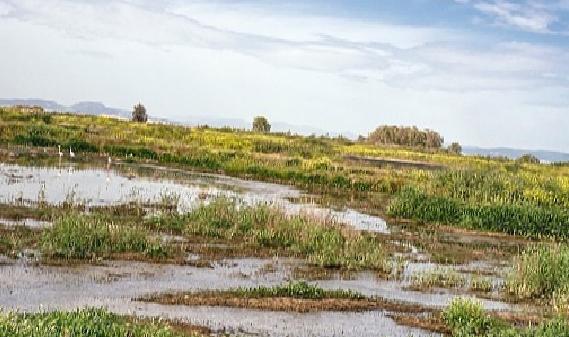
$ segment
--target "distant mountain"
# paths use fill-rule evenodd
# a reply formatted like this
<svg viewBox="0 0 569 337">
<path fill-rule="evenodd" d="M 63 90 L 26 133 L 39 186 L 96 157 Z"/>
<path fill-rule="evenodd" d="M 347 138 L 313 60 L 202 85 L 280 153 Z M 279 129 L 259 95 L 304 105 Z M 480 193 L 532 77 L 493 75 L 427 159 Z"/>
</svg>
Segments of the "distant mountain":
<svg viewBox="0 0 569 337">
<path fill-rule="evenodd" d="M 66 111 L 66 107 L 54 101 L 38 99 L 0 99 L 0 106 L 28 105 L 40 106 L 47 110 L 52 111 Z"/>
<path fill-rule="evenodd" d="M 40 106 L 49 111 L 53 111 L 84 114 L 101 115 L 108 115 L 126 118 L 130 118 L 131 112 L 124 109 L 109 107 L 100 102 L 90 101 L 79 102 L 70 106 L 65 106 L 54 101 L 38 99 L 0 99 L 0 106 L 27 105 L 35 105 Z M 235 119 L 219 118 L 203 116 L 189 116 L 183 120 L 173 120 L 150 115 L 150 120 L 158 122 L 173 123 L 183 125 L 208 125 L 212 127 L 228 127 L 240 129 L 249 129 L 251 126 L 251 122 L 240 119 Z M 278 122 L 271 122 L 273 132 L 288 132 L 305 135 L 323 135 L 328 134 L 332 136 L 342 135 L 348 138 L 356 139 L 357 135 L 350 133 L 328 133 L 324 130 L 308 126 L 301 126 Z"/>
<path fill-rule="evenodd" d="M 29 105 L 42 106 L 46 111 L 72 112 L 84 114 L 101 115 L 110 115 L 122 117 L 130 117 L 131 113 L 126 110 L 108 107 L 100 102 L 93 102 L 89 101 L 79 102 L 70 106 L 65 106 L 54 101 L 38 99 L 0 99 L 0 106 Z"/>
<path fill-rule="evenodd" d="M 541 160 L 547 162 L 554 162 L 569 161 L 569 153 L 565 153 L 552 151 L 542 150 L 529 150 L 510 148 L 501 147 L 493 148 L 484 148 L 469 146 L 463 146 L 463 153 L 469 155 L 478 155 L 496 157 L 506 157 L 512 159 L 516 159 L 520 157 L 525 154 L 531 154 L 535 156 Z"/>
<path fill-rule="evenodd" d="M 108 107 L 100 102 L 85 101 L 74 104 L 66 109 L 69 112 L 73 112 L 89 114 L 94 115 L 113 115 L 127 118 L 131 117 L 131 112 L 127 110 L 115 108 Z"/>
</svg>

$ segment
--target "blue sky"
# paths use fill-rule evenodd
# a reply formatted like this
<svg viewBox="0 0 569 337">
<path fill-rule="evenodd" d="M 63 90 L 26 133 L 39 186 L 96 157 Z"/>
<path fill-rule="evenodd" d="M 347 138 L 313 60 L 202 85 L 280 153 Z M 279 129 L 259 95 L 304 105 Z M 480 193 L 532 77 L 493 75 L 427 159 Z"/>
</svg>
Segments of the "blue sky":
<svg viewBox="0 0 569 337">
<path fill-rule="evenodd" d="M 84 100 L 102 101 L 111 106 L 127 108 L 139 100 L 146 104 L 152 114 L 184 121 L 200 116 L 251 120 L 254 115 L 264 114 L 274 121 L 313 126 L 323 130 L 364 134 L 380 124 L 415 125 L 440 131 L 447 140 L 488 147 L 502 146 L 569 151 L 569 62 L 569 0 L 454 0 L 362 1 L 316 0 L 312 1 L 146 0 L 0 0 L 0 41 L 4 49 L 0 56 L 0 96 L 7 98 L 33 97 L 51 99 L 68 104 Z"/>
</svg>

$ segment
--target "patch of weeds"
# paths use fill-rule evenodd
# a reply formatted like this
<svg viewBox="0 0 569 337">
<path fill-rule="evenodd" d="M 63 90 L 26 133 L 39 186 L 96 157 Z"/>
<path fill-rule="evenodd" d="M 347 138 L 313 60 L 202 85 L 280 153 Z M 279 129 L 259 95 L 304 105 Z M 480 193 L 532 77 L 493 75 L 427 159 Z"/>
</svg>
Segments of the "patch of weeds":
<svg viewBox="0 0 569 337">
<path fill-rule="evenodd" d="M 485 312 L 481 304 L 476 300 L 456 298 L 443 313 L 443 319 L 452 332 L 452 337 L 565 337 L 569 336 L 569 322 L 564 318 L 557 318 L 540 324 L 534 327 L 521 328 L 513 327 L 504 321 L 494 317 Z"/>
<path fill-rule="evenodd" d="M 157 337 L 197 337 L 202 335 L 195 332 L 186 334 L 176 331 L 172 328 L 161 323 L 153 321 L 142 321 L 123 317 L 98 309 L 88 309 L 71 312 L 58 312 L 31 314 L 9 313 L 0 313 L 0 336 L 21 337 L 35 337 L 40 336 L 44 337 L 57 336 L 90 337 L 146 337 L 150 336 Z"/>
<path fill-rule="evenodd" d="M 160 243 L 151 240 L 149 233 L 141 228 L 122 226 L 102 217 L 91 217 L 79 215 L 67 215 L 55 222 L 52 227 L 44 231 L 41 240 L 42 251 L 46 256 L 69 259 L 84 259 L 105 256 L 115 253 L 144 253 L 152 257 L 166 254 L 165 247 L 159 247 Z"/>
<path fill-rule="evenodd" d="M 464 286 L 466 282 L 465 277 L 452 269 L 448 268 L 436 268 L 434 270 L 416 273 L 411 277 L 411 289 L 420 290 L 435 288 L 459 288 Z"/>
<path fill-rule="evenodd" d="M 471 278 L 469 286 L 469 289 L 474 292 L 478 292 L 487 293 L 492 291 L 493 287 L 492 280 L 488 278 L 482 277 L 476 275 Z"/>
<path fill-rule="evenodd" d="M 333 219 L 324 217 L 320 218 L 304 215 L 290 215 L 278 207 L 263 205 L 247 205 L 225 198 L 219 198 L 206 205 L 202 205 L 183 217 L 182 221 L 187 222 L 186 234 L 244 242 L 263 248 L 280 250 L 290 254 L 304 257 L 316 265 L 324 267 L 334 267 L 352 269 L 360 269 L 365 268 L 377 270 L 383 273 L 390 274 L 393 268 L 393 264 L 381 243 L 374 236 L 346 228 Z"/>
</svg>

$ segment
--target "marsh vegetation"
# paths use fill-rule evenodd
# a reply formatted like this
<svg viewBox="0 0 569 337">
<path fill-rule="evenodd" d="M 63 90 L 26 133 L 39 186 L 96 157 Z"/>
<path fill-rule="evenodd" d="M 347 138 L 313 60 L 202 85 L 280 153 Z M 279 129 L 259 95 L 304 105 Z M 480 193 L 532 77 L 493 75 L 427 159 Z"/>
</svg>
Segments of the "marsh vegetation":
<svg viewBox="0 0 569 337">
<path fill-rule="evenodd" d="M 462 156 L 432 144 L 442 140 L 438 134 L 422 133 L 415 138 L 400 130 L 382 129 L 375 133 L 377 141 L 270 133 L 267 128 L 250 131 L 129 122 L 117 119 L 1 108 L 0 115 L 0 158 L 3 162 L 0 211 L 0 267 L 15 273 L 18 282 L 8 283 L 15 289 L 0 289 L 0 306 L 17 309 L 26 305 L 10 292 L 22 295 L 28 273 L 51 267 L 60 274 L 77 267 L 93 272 L 111 263 L 146 264 L 170 270 L 172 276 L 159 270 L 135 276 L 114 270 L 104 275 L 96 286 L 118 284 L 125 278 L 134 289 L 143 280 L 163 275 L 162 292 L 135 293 L 120 310 L 121 314 L 139 305 L 152 314 L 152 304 L 190 322 L 201 306 L 241 308 L 232 315 L 245 315 L 255 308 L 270 318 L 285 310 L 306 313 L 322 311 L 339 322 L 358 320 L 361 326 L 352 335 L 373 335 L 394 331 L 377 325 L 365 331 L 364 316 L 373 314 L 382 325 L 396 322 L 421 329 L 400 331 L 399 335 L 442 332 L 459 337 L 484 336 L 567 336 L 569 250 L 566 243 L 569 232 L 569 168 L 565 165 L 541 165 L 534 162 Z M 82 322 L 107 322 L 77 336 L 137 335 L 182 336 L 184 332 L 168 326 L 115 315 L 103 310 L 4 315 L 0 319 L 0 332 L 17 331 L 27 337 L 31 327 L 44 322 L 47 329 L 80 329 Z M 222 281 L 204 289 L 194 287 L 192 281 L 204 285 L 220 271 L 254 258 L 264 261 L 251 272 L 238 270 L 224 276 L 225 288 Z M 419 143 L 415 148 L 384 139 L 390 131 L 396 139 L 410 137 Z M 227 315 L 218 315 L 218 332 L 238 325 Z M 77 156 L 59 156 L 57 147 L 72 149 Z M 165 292 L 176 279 L 187 280 L 173 292 Z M 449 301 L 460 296 L 476 297 L 486 302 L 462 300 Z M 313 335 L 329 335 L 324 324 Z M 49 171 L 22 169 L 34 166 L 50 167 Z M 185 317 L 170 304 L 185 306 Z M 261 332 L 279 336 L 271 326 Z M 213 324 L 205 318 L 201 323 L 211 328 Z M 532 319 L 510 319 L 506 316 L 527 317 Z M 307 331 L 299 330 L 292 334 L 301 336 Z M 34 228 L 31 221 L 42 221 Z M 50 282 L 33 285 L 41 288 Z"/>
</svg>

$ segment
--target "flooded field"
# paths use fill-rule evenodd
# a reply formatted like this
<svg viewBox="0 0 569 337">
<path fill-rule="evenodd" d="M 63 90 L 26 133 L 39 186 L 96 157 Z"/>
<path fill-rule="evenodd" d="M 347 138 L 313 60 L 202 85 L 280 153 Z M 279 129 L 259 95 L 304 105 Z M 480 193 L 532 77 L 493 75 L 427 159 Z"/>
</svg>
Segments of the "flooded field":
<svg viewBox="0 0 569 337">
<path fill-rule="evenodd" d="M 249 204 L 262 203 L 271 203 L 283 208 L 292 213 L 303 211 L 318 215 L 335 217 L 338 221 L 348 223 L 358 229 L 385 232 L 389 231 L 383 219 L 365 214 L 351 209 L 340 211 L 319 207 L 315 203 L 301 204 L 290 202 L 300 196 L 301 192 L 291 187 L 281 185 L 245 180 L 218 175 L 197 173 L 151 166 L 137 166 L 115 165 L 104 168 L 80 168 L 71 164 L 64 164 L 57 167 L 31 167 L 6 164 L 0 167 L 0 202 L 8 203 L 15 202 L 22 204 L 36 204 L 42 202 L 54 205 L 65 203 L 99 206 L 122 204 L 131 202 L 148 203 L 174 200 L 179 211 L 186 211 L 200 203 L 222 196 L 240 199 Z"/>
<path fill-rule="evenodd" d="M 497 295 L 511 252 L 523 246 L 524 242 L 513 243 L 502 238 L 469 233 L 433 233 L 427 229 L 418 230 L 401 224 L 390 224 L 382 218 L 365 214 L 357 210 L 335 205 L 333 209 L 318 204 L 318 200 L 288 186 L 243 180 L 219 175 L 197 173 L 151 166 L 115 164 L 100 168 L 64 164 L 54 167 L 32 167 L 4 163 L 0 168 L 0 202 L 8 209 L 12 207 L 43 209 L 78 209 L 87 213 L 98 207 L 133 205 L 150 208 L 148 216 L 161 210 L 149 206 L 159 204 L 174 204 L 176 214 L 183 214 L 220 197 L 238 199 L 246 205 L 270 204 L 284 210 L 288 214 L 309 214 L 315 217 L 332 218 L 353 230 L 368 232 L 390 249 L 390 260 L 394 265 L 388 276 L 371 270 L 343 270 L 339 268 L 320 268 L 302 259 L 276 255 L 269 258 L 243 252 L 241 258 L 226 258 L 218 252 L 231 248 L 231 242 L 196 242 L 184 232 L 158 233 L 162 241 L 182 246 L 187 255 L 184 263 L 141 261 L 120 258 L 91 260 L 84 263 L 44 263 L 40 251 L 26 250 L 0 258 L 0 309 L 34 312 L 92 307 L 104 307 L 115 313 L 145 317 L 158 317 L 208 327 L 214 332 L 249 336 L 439 336 L 441 332 L 419 324 L 406 324 L 393 318 L 400 313 L 395 309 L 356 311 L 323 311 L 304 313 L 211 306 L 166 305 L 136 300 L 143 296 L 164 293 L 274 286 L 302 278 L 326 290 L 343 289 L 404 306 L 415 305 L 427 315 L 445 308 L 456 296 L 479 297 L 486 309 L 515 312 L 521 312 L 532 308 L 502 302 Z M 37 232 L 51 228 L 52 221 L 39 220 L 19 213 L 17 219 L 0 218 L 0 235 L 14 235 L 27 229 Z M 475 278 L 482 277 L 488 285 L 484 293 L 472 290 Z M 457 286 L 441 286 L 437 281 L 450 275 L 457 279 Z M 202 256 L 196 245 L 216 250 L 216 254 Z M 423 314 L 419 312 L 406 315 L 419 323 Z M 459 257 L 461 262 L 445 261 L 448 256 Z M 436 281 L 430 273 L 441 273 Z M 308 203 L 297 200 L 315 200 Z"/>
</svg>

